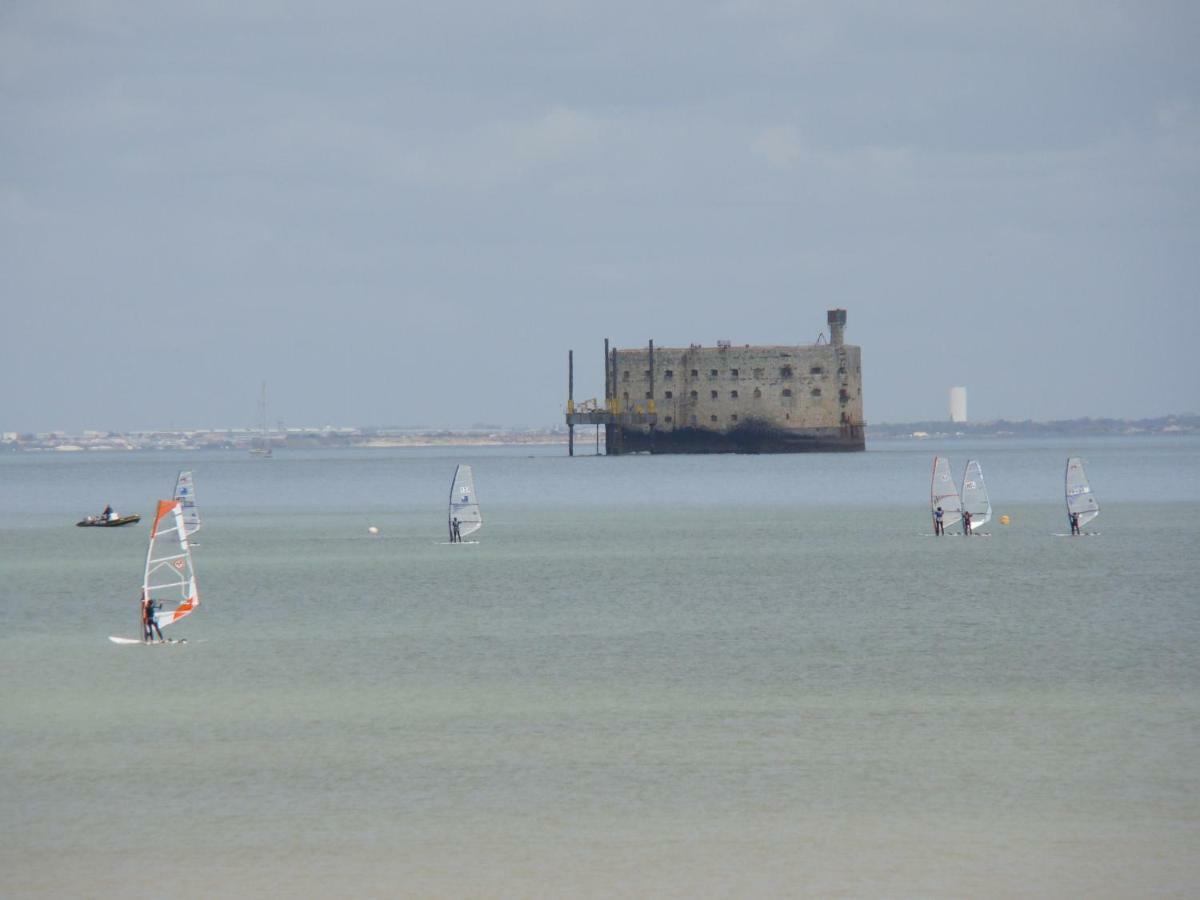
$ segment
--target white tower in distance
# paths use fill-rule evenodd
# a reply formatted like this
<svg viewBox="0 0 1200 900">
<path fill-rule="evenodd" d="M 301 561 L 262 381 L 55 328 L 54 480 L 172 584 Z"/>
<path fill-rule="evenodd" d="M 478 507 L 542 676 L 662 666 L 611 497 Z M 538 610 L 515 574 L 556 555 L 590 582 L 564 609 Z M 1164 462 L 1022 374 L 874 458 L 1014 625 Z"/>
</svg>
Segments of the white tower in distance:
<svg viewBox="0 0 1200 900">
<path fill-rule="evenodd" d="M 963 423 L 967 421 L 967 391 L 966 387 L 961 386 L 951 387 L 949 393 L 949 407 L 950 421 L 956 423 Z"/>
</svg>

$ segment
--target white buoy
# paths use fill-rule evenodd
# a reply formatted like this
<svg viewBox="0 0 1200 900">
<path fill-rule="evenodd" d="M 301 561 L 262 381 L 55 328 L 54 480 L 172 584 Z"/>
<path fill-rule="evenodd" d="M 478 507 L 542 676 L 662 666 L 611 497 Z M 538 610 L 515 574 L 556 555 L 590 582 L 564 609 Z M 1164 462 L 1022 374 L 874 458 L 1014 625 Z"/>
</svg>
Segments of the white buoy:
<svg viewBox="0 0 1200 900">
<path fill-rule="evenodd" d="M 368 528 L 368 532 L 372 535 L 376 535 L 379 533 L 379 529 L 373 525 Z"/>
</svg>

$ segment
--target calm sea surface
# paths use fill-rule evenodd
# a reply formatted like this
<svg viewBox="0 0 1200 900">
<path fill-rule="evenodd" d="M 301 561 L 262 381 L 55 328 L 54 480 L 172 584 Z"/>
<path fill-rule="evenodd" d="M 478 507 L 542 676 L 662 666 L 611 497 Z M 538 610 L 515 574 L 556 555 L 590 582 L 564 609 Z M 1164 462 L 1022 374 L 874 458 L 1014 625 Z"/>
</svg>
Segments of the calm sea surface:
<svg viewBox="0 0 1200 900">
<path fill-rule="evenodd" d="M 880 442 L 861 455 L 566 458 L 562 447 L 281 453 L 266 462 L 237 453 L 11 454 L 0 457 L 0 895 L 5 897 L 442 896 L 1187 897 L 1200 890 L 1200 440 L 1132 437 L 1123 440 Z M 154 500 L 170 494 L 178 469 L 192 468 L 205 525 L 195 555 L 203 606 L 173 630 L 187 645 L 116 647 L 107 635 L 137 635 L 137 600 Z M 981 460 L 998 516 L 988 539 L 928 538 L 928 477 L 933 453 L 949 454 L 958 477 L 969 455 Z M 445 546 L 447 488 L 456 462 L 473 464 L 485 522 L 478 545 Z M 1102 509 L 1093 537 L 1067 539 L 1061 487 L 1066 456 L 1082 454 Z M 147 519 L 123 529 L 75 529 L 72 522 L 109 504 Z"/>
</svg>

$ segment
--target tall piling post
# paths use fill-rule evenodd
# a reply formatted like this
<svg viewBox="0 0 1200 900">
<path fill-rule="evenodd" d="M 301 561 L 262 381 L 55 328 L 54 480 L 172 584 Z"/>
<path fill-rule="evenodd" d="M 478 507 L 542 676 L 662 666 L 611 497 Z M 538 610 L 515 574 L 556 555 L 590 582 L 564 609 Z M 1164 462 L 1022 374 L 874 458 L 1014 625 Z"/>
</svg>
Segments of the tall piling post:
<svg viewBox="0 0 1200 900">
<path fill-rule="evenodd" d="M 573 457 L 574 439 L 573 435 L 574 427 L 573 421 L 571 417 L 574 413 L 573 390 L 573 350 L 568 350 L 568 402 L 567 406 L 568 416 L 568 438 L 569 456 Z"/>
<path fill-rule="evenodd" d="M 647 411 L 650 415 L 656 412 L 656 404 L 654 390 L 654 375 L 655 371 L 654 360 L 654 342 L 650 338 L 648 346 L 649 389 L 649 395 L 647 406 Z M 655 426 L 652 424 L 649 426 L 652 432 Z"/>
<path fill-rule="evenodd" d="M 611 383 L 612 387 L 613 415 L 614 423 L 610 426 L 611 430 L 607 435 L 607 454 L 620 455 L 623 441 L 623 427 L 620 420 L 622 413 L 617 393 L 618 380 L 617 375 L 617 349 L 613 347 L 610 353 L 609 362 Z"/>
<path fill-rule="evenodd" d="M 612 410 L 612 399 L 614 387 L 611 380 L 611 374 L 609 364 L 609 339 L 605 337 L 604 344 L 605 399 L 605 411 L 611 414 Z M 612 425 L 605 422 L 604 428 L 605 432 L 606 454 L 611 446 L 612 434 Z M 599 455 L 599 425 L 598 423 L 596 438 L 596 454 Z"/>
<path fill-rule="evenodd" d="M 606 409 L 609 409 L 609 402 L 613 395 L 613 388 L 610 375 L 609 360 L 609 339 L 605 337 L 604 344 L 604 360 L 605 382 L 605 403 Z"/>
</svg>

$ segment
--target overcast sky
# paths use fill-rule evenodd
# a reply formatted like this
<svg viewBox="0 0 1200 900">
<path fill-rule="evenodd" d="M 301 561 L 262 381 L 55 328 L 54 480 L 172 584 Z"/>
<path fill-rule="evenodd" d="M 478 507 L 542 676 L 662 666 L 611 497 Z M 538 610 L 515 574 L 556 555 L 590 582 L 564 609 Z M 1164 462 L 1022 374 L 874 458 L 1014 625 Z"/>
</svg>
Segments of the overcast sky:
<svg viewBox="0 0 1200 900">
<path fill-rule="evenodd" d="M 811 343 L 824 328 L 827 307 L 848 309 L 847 341 L 862 346 L 867 421 L 946 418 L 948 387 L 967 385 L 971 419 L 1154 415 L 1200 410 L 1200 302 L 1200 5 L 1193 2 L 703 2 L 287 2 L 124 3 L 0 2 L 0 430 L 252 425 L 261 379 L 268 382 L 271 417 L 291 425 L 561 424 L 568 348 L 577 351 L 577 399 L 603 393 L 602 344 Z"/>
</svg>

